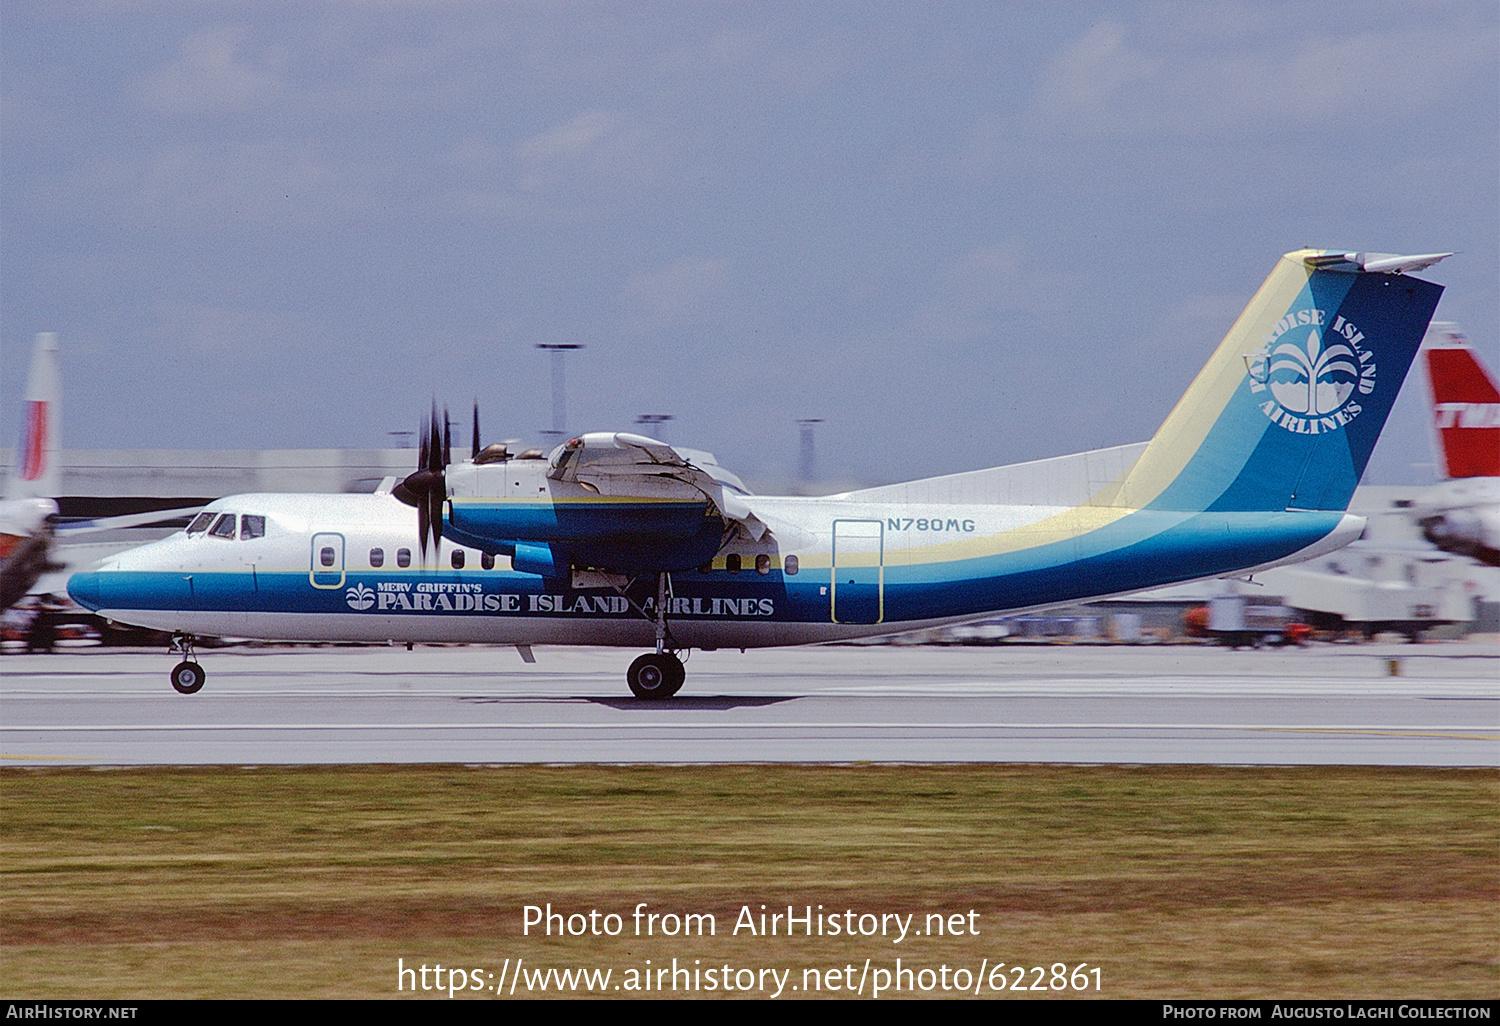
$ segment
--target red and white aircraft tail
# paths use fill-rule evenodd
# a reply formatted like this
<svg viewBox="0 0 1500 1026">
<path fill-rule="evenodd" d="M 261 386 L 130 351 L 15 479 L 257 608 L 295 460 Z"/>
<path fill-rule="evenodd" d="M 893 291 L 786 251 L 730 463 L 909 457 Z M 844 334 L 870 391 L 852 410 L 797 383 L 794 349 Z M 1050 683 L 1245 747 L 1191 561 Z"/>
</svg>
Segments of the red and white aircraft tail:
<svg viewBox="0 0 1500 1026">
<path fill-rule="evenodd" d="M 37 335 L 23 399 L 25 412 L 20 442 L 6 490 L 5 499 L 14 500 L 56 497 L 60 481 L 60 470 L 58 464 L 60 413 L 60 384 L 57 334 L 48 332 Z"/>
<path fill-rule="evenodd" d="M 1435 446 L 1444 480 L 1414 505 L 1416 514 L 1427 539 L 1446 551 L 1468 555 L 1491 565 L 1500 565 L 1500 390 L 1492 373 L 1482 364 L 1458 325 L 1448 322 L 1432 322 L 1424 342 L 1432 402 Z"/>
<path fill-rule="evenodd" d="M 6 609 L 24 595 L 38 577 L 52 565 L 49 559 L 52 537 L 49 519 L 58 512 L 55 498 L 61 478 L 58 464 L 60 384 L 57 357 L 57 335 L 43 332 L 37 336 L 23 400 L 25 412 L 20 440 L 0 507 L 0 609 Z"/>
<path fill-rule="evenodd" d="M 61 391 L 57 334 L 48 332 L 37 334 L 23 400 L 24 414 L 19 442 L 0 505 L 0 610 L 7 609 L 28 594 L 44 575 L 70 568 L 76 558 L 59 543 L 82 536 L 111 530 L 156 524 L 196 512 L 196 508 L 154 511 L 56 524 L 62 475 L 60 460 Z"/>
<path fill-rule="evenodd" d="M 1442 474 L 1446 478 L 1500 477 L 1500 393 L 1493 375 L 1478 359 L 1467 338 L 1457 325 L 1449 322 L 1433 322 L 1425 340 L 1426 358 Z"/>
</svg>

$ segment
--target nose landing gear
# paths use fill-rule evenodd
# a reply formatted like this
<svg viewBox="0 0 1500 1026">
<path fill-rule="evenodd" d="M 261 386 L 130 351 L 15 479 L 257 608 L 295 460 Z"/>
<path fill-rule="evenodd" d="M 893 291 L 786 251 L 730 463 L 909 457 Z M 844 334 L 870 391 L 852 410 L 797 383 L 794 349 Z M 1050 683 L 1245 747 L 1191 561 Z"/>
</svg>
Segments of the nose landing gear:
<svg viewBox="0 0 1500 1026">
<path fill-rule="evenodd" d="M 190 635 L 174 634 L 171 640 L 170 652 L 184 655 L 184 659 L 171 670 L 170 681 L 174 689 L 181 694 L 190 695 L 200 691 L 206 680 L 206 673 L 196 660 L 193 649 L 194 636 Z"/>
</svg>

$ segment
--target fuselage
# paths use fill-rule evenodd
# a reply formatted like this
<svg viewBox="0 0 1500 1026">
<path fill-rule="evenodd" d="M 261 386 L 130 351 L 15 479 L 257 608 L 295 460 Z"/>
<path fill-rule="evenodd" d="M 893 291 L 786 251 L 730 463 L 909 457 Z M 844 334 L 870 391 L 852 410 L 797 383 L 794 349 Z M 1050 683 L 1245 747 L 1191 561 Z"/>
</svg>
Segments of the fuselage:
<svg viewBox="0 0 1500 1026">
<path fill-rule="evenodd" d="M 675 648 L 754 647 L 809 643 L 897 632 L 1050 606 L 1257 568 L 1328 552 L 1357 537 L 1363 521 L 1338 512 L 1216 513 L 1059 506 L 866 502 L 827 498 L 745 496 L 743 500 L 768 528 L 758 540 L 732 529 L 713 556 L 694 569 L 670 573 L 666 613 Z M 188 530 L 115 557 L 69 584 L 74 599 L 115 621 L 189 634 L 289 640 L 644 645 L 653 641 L 656 576 L 599 573 L 550 577 L 514 570 L 509 557 L 444 541 L 421 561 L 415 511 L 388 495 L 250 495 L 212 502 Z"/>
<path fill-rule="evenodd" d="M 1434 486 L 1412 505 L 1411 512 L 1421 527 L 1426 538 L 1444 550 L 1470 556 L 1490 565 L 1500 565 L 1500 477 L 1466 477 L 1447 480 Z"/>
<path fill-rule="evenodd" d="M 50 565 L 49 556 L 53 540 L 48 517 L 57 514 L 57 505 L 53 500 L 44 498 L 23 498 L 0 501 L 0 609 L 7 609 L 23 597 Z"/>
</svg>

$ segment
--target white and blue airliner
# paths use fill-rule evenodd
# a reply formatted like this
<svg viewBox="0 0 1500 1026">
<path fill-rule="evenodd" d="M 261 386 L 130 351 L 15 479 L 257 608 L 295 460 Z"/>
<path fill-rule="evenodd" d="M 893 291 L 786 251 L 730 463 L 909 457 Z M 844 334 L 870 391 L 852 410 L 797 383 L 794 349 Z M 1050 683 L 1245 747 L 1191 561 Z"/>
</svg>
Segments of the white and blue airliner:
<svg viewBox="0 0 1500 1026">
<path fill-rule="evenodd" d="M 1449 254 L 1411 256 L 1302 250 L 1284 256 L 1150 442 L 816 498 L 753 496 L 710 455 L 629 433 L 584 433 L 546 454 L 489 446 L 454 464 L 435 415 L 416 472 L 369 495 L 245 494 L 213 501 L 179 534 L 121 554 L 70 580 L 69 595 L 110 620 L 171 632 L 185 657 L 170 676 L 178 692 L 196 693 L 206 676 L 191 652 L 196 636 L 229 636 L 291 641 L 514 644 L 529 661 L 532 645 L 581 644 L 651 648 L 628 669 L 628 686 L 640 699 L 667 699 L 683 685 L 686 649 L 798 645 L 909 631 L 1112 596 L 1181 582 L 1245 574 L 1322 555 L 1359 537 L 1364 522 L 1346 509 L 1438 302 L 1442 287 L 1410 276 Z"/>
</svg>

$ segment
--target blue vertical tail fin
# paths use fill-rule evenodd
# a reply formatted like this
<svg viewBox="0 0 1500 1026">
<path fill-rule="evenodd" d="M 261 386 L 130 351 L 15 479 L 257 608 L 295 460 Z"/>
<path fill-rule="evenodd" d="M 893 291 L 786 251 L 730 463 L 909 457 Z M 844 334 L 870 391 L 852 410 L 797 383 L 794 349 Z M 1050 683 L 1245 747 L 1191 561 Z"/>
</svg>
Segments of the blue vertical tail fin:
<svg viewBox="0 0 1500 1026">
<path fill-rule="evenodd" d="M 1442 287 L 1406 274 L 1432 265 L 1450 253 L 1410 257 L 1304 250 L 1284 255 L 1130 472 L 1093 501 L 1134 508 L 1192 511 L 1346 510 L 1442 293 Z"/>
</svg>

